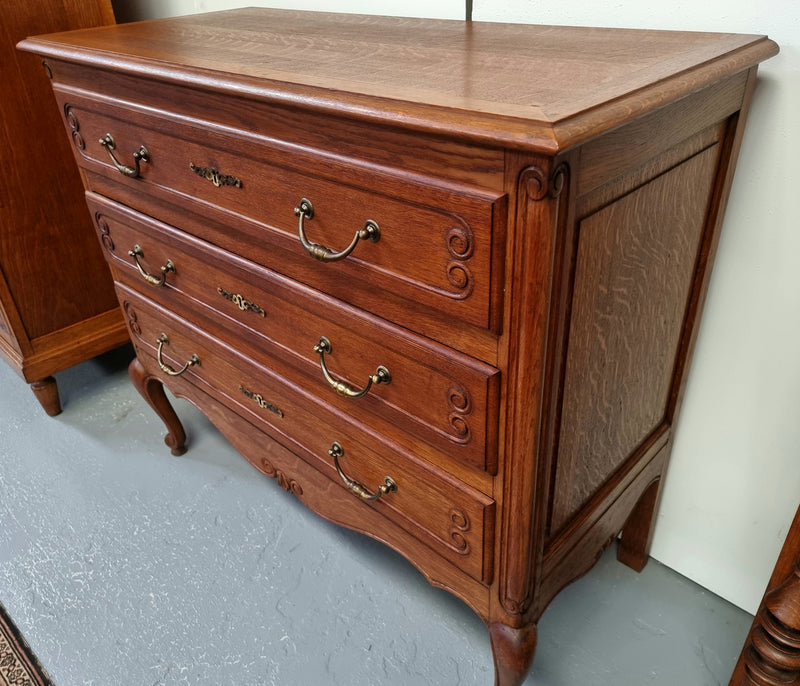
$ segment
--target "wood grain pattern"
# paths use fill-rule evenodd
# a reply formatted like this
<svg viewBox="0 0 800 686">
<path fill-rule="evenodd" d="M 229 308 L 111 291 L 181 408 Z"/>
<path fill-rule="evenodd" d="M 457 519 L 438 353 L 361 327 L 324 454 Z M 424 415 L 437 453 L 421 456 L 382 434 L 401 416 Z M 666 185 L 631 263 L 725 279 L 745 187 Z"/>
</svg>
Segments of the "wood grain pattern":
<svg viewBox="0 0 800 686">
<path fill-rule="evenodd" d="M 114 23 L 110 3 L 106 0 L 68 0 L 56 3 L 40 0 L 6 5 L 0 15 L 0 74 L 5 92 L 0 123 L 0 147 L 3 151 L 3 182 L 0 186 L 0 353 L 26 381 L 37 383 L 32 389 L 50 415 L 60 413 L 60 403 L 53 373 L 124 342 L 127 336 L 117 309 L 110 276 L 91 233 L 91 224 L 83 201 L 81 179 L 73 163 L 68 141 L 60 132 L 58 112 L 53 108 L 47 69 L 42 67 L 42 60 L 14 49 L 17 41 L 35 33 Z M 65 348 L 53 335 L 68 330 L 80 340 Z M 116 317 L 116 327 L 97 326 L 98 318 L 109 312 Z"/>
<path fill-rule="evenodd" d="M 417 565 L 430 581 L 462 598 L 488 623 L 497 686 L 520 686 L 534 657 L 538 619 L 554 596 L 593 564 L 622 531 L 619 559 L 637 569 L 645 564 L 678 409 L 758 62 L 778 49 L 763 37 L 470 24 L 253 10 L 241 10 L 28 40 L 21 47 L 48 55 L 67 137 L 83 170 L 100 242 L 109 260 L 138 351 L 131 378 L 166 423 L 171 448 L 182 449 L 186 439 L 161 385 L 196 404 L 255 467 L 320 515 L 390 544 Z M 296 218 L 288 212 L 305 195 L 320 211 L 307 227 L 314 240 L 338 246 L 355 228 L 349 219 L 369 217 L 388 227 L 387 238 L 324 270 L 298 247 Z M 354 405 L 321 382 L 313 343 L 329 331 L 334 348 L 327 358 L 335 372 L 354 385 L 384 362 L 398 376 Z M 143 142 L 155 151 L 140 179 L 123 178 L 93 141 L 108 128 L 118 132 L 127 155 Z M 390 473 L 399 488 L 371 503 L 361 502 L 342 483 L 327 452 L 334 439 L 343 446 L 342 464 L 351 477 L 373 490 Z M 153 274 L 170 258 L 178 266 L 157 289 L 144 282 L 126 254 L 134 241 L 143 247 L 142 264 Z M 189 162 L 238 177 L 242 184 L 217 187 L 190 172 Z M 159 370 L 156 339 L 167 332 L 161 353 L 174 369 L 197 353 L 201 362 L 177 377 Z M 259 305 L 264 315 L 220 299 L 219 287 Z"/>
<path fill-rule="evenodd" d="M 96 103 L 67 92 L 57 97 L 67 115 L 66 124 L 70 131 L 77 121 L 85 135 L 74 148 L 79 165 L 173 202 L 197 204 L 193 209 L 204 216 L 236 217 L 251 224 L 262 242 L 308 257 L 297 236 L 299 222 L 293 211 L 304 197 L 314 203 L 314 217 L 303 222 L 309 240 L 336 249 L 345 248 L 369 218 L 381 227 L 379 242 L 362 241 L 347 260 L 332 265 L 317 262 L 302 275 L 289 270 L 286 261 L 265 259 L 265 265 L 316 285 L 325 274 L 334 279 L 355 277 L 401 296 L 450 313 L 471 324 L 492 329 L 497 327 L 495 298 L 502 275 L 491 269 L 502 231 L 492 229 L 495 222 L 503 223 L 504 197 L 476 189 L 416 183 L 406 175 L 395 175 L 386 170 L 341 162 L 326 155 L 285 150 L 229 134 L 214 136 L 206 129 L 179 124 L 166 117 L 138 116 L 135 128 L 125 120 L 130 110 L 109 105 L 98 111 Z M 145 143 L 152 159 L 142 167 L 140 178 L 127 180 L 110 164 L 108 154 L 97 140 L 112 131 L 122 160 Z M 218 186 L 192 172 L 192 164 L 238 178 L 240 187 Z"/>
<path fill-rule="evenodd" d="M 496 471 L 496 411 L 499 377 L 497 369 L 433 343 L 318 293 L 176 230 L 91 193 L 87 198 L 116 277 L 176 313 L 202 309 L 223 340 L 257 359 L 267 354 L 274 359 L 274 368 L 312 392 L 320 394 L 332 406 L 388 433 L 394 427 L 408 431 L 404 443 L 417 450 L 435 445 L 444 456 L 490 472 Z M 388 384 L 375 385 L 366 396 L 357 400 L 345 398 L 333 391 L 321 373 L 319 355 L 313 350 L 322 335 L 328 338 L 334 349 L 326 363 L 335 377 L 358 390 L 381 364 L 388 369 L 393 380 Z M 142 247 L 141 265 L 150 273 L 160 274 L 160 266 L 172 261 L 175 266 L 164 286 L 154 288 L 141 278 L 128 251 L 135 245 Z M 242 309 L 218 293 L 221 287 L 226 293 L 242 295 L 260 308 L 262 315 Z"/>
<path fill-rule="evenodd" d="M 397 491 L 376 502 L 374 506 L 384 510 L 384 516 L 394 519 L 467 573 L 484 581 L 486 546 L 484 542 L 485 532 L 493 529 L 494 501 L 434 469 L 424 461 L 396 450 L 394 445 L 347 417 L 328 408 L 325 397 L 316 397 L 219 341 L 197 331 L 189 323 L 171 315 L 118 283 L 117 288 L 130 323 L 132 336 L 138 348 L 155 357 L 157 339 L 166 332 L 169 342 L 164 346 L 163 361 L 174 369 L 179 369 L 196 353 L 201 363 L 185 372 L 185 377 L 294 450 L 338 480 L 328 450 L 335 440 L 346 450 L 342 460 L 344 472 L 373 492 L 389 475 L 397 484 Z M 251 400 L 255 393 L 267 401 L 266 408 Z"/>
<path fill-rule="evenodd" d="M 271 478 L 276 478 L 278 470 L 301 486 L 302 493 L 292 490 L 293 494 L 312 510 L 332 522 L 359 532 L 384 543 L 406 557 L 425 577 L 430 583 L 459 597 L 484 619 L 489 617 L 489 594 L 487 587 L 441 556 L 433 554 L 419 555 L 420 545 L 419 539 L 407 531 L 404 527 L 385 517 L 382 510 L 356 500 L 335 481 L 312 465 L 297 458 L 296 454 L 184 378 L 176 377 L 169 380 L 171 393 L 196 405 L 214 424 L 241 455 L 257 469 Z M 165 380 L 154 359 L 142 351 L 139 361 L 144 375 L 161 383 Z"/>
<path fill-rule="evenodd" d="M 538 638 L 538 633 L 535 625 L 527 624 L 520 628 L 516 628 L 500 623 L 494 623 L 489 626 L 489 635 L 492 647 L 495 665 L 497 686 L 521 686 L 533 662 Z"/>
<path fill-rule="evenodd" d="M 686 93 L 685 71 L 692 66 L 697 77 L 694 86 L 698 89 L 728 72 L 776 54 L 776 45 L 760 36 L 508 25 L 476 22 L 440 21 L 250 9 L 127 25 L 117 32 L 82 32 L 60 37 L 57 49 L 46 38 L 28 42 L 25 49 L 81 60 L 90 52 L 95 63 L 129 73 L 146 69 L 155 76 L 185 83 L 201 81 L 208 87 L 236 89 L 262 99 L 377 120 L 390 116 L 397 124 L 433 131 L 454 130 L 458 135 L 552 151 L 570 144 L 590 125 L 604 127 L 652 109 L 674 97 L 671 86 Z M 125 56 L 117 55 L 120 35 L 125 37 Z M 552 124 L 557 122 L 562 133 L 553 137 Z M 572 128 L 569 119 L 584 115 Z M 387 110 L 386 100 L 396 103 Z"/>
<path fill-rule="evenodd" d="M 621 465 L 627 457 L 665 420 L 688 298 L 691 289 L 719 152 L 713 147 L 581 221 L 559 447 L 551 528 L 556 532 Z"/>
</svg>

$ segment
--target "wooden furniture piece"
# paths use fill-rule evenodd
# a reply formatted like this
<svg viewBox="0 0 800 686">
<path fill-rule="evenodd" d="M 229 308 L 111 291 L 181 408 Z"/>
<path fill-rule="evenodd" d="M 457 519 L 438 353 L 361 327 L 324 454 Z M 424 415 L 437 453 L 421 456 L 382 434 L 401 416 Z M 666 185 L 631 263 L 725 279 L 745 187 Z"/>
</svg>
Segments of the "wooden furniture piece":
<svg viewBox="0 0 800 686">
<path fill-rule="evenodd" d="M 128 341 L 127 330 L 118 309 L 110 275 L 96 240 L 83 195 L 83 186 L 57 112 L 52 103 L 48 79 L 38 58 L 15 50 L 16 42 L 34 33 L 49 32 L 114 23 L 110 0 L 67 0 L 57 3 L 45 0 L 5 3 L 0 14 L 0 70 L 3 86 L 3 105 L 0 111 L 0 148 L 3 152 L 4 179 L 0 186 L 0 354 L 30 385 L 47 413 L 55 416 L 61 409 L 56 380 L 50 375 Z"/>
<path fill-rule="evenodd" d="M 778 559 L 731 679 L 729 686 L 800 686 L 800 509 L 798 509 Z"/>
<path fill-rule="evenodd" d="M 488 623 L 499 686 L 520 685 L 531 663 L 536 642 L 536 622 L 558 590 L 588 570 L 621 530 L 620 559 L 639 570 L 647 560 L 653 517 L 758 62 L 776 53 L 775 43 L 757 36 L 518 26 L 244 9 L 30 39 L 21 48 L 45 56 L 64 121 L 86 181 L 88 201 L 137 350 L 130 377 L 168 427 L 167 442 L 175 455 L 184 451 L 185 435 L 161 385 L 199 406 L 247 459 L 320 515 L 384 541 L 410 559 L 430 580 L 466 601 Z"/>
</svg>

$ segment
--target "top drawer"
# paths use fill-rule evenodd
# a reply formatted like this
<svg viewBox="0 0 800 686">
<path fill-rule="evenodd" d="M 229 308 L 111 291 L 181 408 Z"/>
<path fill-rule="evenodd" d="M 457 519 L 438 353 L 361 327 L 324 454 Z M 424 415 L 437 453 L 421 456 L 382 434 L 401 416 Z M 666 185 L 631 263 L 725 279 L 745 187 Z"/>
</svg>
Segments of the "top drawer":
<svg viewBox="0 0 800 686">
<path fill-rule="evenodd" d="M 157 200 L 181 207 L 206 221 L 184 221 L 182 229 L 261 262 L 266 266 L 347 300 L 347 291 L 355 278 L 373 294 L 371 303 L 354 302 L 382 316 L 386 307 L 397 310 L 397 296 L 410 303 L 406 325 L 413 329 L 413 309 L 423 305 L 477 327 L 498 332 L 501 309 L 503 246 L 506 209 L 506 195 L 390 170 L 343 157 L 345 151 L 323 152 L 267 138 L 269 132 L 251 133 L 222 128 L 162 112 L 119 106 L 98 96 L 90 98 L 62 88 L 57 93 L 79 164 L 86 170 L 89 188 L 169 222 Z"/>
</svg>

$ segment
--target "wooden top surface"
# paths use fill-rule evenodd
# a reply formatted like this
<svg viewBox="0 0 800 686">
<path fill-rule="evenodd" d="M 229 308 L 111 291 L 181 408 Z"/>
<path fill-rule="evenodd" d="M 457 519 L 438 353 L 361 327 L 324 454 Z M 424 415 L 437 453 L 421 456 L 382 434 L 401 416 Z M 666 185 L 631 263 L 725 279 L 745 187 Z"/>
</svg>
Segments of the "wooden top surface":
<svg viewBox="0 0 800 686">
<path fill-rule="evenodd" d="M 731 34 L 558 27 L 385 17 L 247 8 L 48 35 L 22 41 L 20 48 L 39 54 L 218 89 L 230 89 L 253 97 L 347 113 L 351 115 L 480 138 L 502 139 L 529 147 L 558 149 L 614 125 L 615 119 L 635 116 L 776 54 L 777 46 L 763 36 Z"/>
</svg>

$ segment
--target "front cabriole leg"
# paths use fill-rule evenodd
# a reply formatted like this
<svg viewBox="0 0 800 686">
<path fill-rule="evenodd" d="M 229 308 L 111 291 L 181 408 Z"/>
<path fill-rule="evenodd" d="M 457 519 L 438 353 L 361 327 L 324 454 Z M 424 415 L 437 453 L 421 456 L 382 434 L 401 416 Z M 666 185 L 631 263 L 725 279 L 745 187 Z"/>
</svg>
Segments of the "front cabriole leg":
<svg viewBox="0 0 800 686">
<path fill-rule="evenodd" d="M 164 439 L 166 444 L 170 448 L 173 455 L 179 456 L 185 453 L 186 433 L 180 421 L 164 391 L 162 381 L 156 377 L 150 375 L 141 363 L 138 358 L 134 358 L 128 369 L 130 378 L 139 392 L 165 424 L 168 432 Z"/>
<path fill-rule="evenodd" d="M 495 686 L 521 686 L 525 679 L 533 663 L 537 641 L 537 626 L 533 623 L 517 628 L 501 623 L 496 622 L 489 625 L 489 635 L 494 658 L 495 672 Z"/>
</svg>

